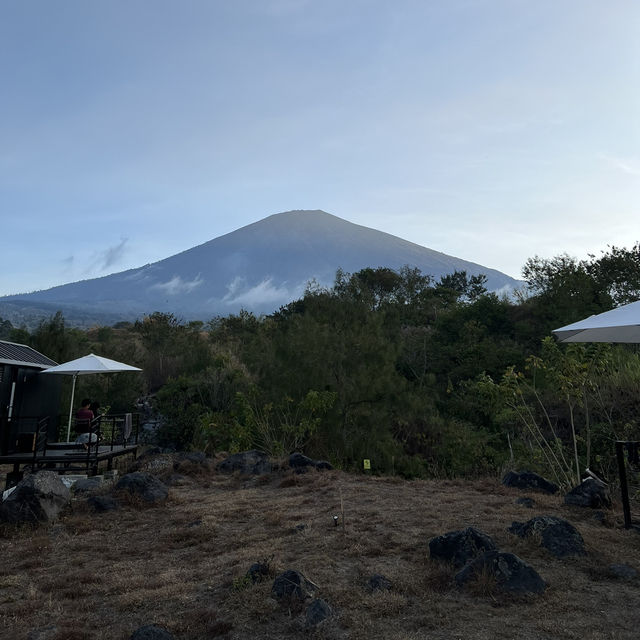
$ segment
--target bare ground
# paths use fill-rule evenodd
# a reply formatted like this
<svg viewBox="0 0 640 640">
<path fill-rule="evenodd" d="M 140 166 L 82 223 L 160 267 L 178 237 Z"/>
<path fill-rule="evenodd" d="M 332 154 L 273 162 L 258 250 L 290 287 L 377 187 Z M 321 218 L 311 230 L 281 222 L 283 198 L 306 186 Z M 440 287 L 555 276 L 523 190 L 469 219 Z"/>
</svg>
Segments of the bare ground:
<svg viewBox="0 0 640 640">
<path fill-rule="evenodd" d="M 116 512 L 93 514 L 79 497 L 59 522 L 36 529 L 3 529 L 0 539 L 0 638 L 15 640 L 30 638 L 37 640 L 127 639 L 138 626 L 154 623 L 166 626 L 180 640 L 219 638 L 417 639 L 632 639 L 640 638 L 640 579 L 626 580 L 614 576 L 608 566 L 625 562 L 640 571 L 640 534 L 623 529 L 620 510 L 607 511 L 604 523 L 597 521 L 592 511 L 562 506 L 562 498 L 530 493 L 537 505 L 531 510 L 515 504 L 521 492 L 503 487 L 496 478 L 473 481 L 411 481 L 351 475 L 334 471 L 301 475 L 285 473 L 253 478 L 227 477 L 212 472 L 189 475 L 172 488 L 166 504 L 148 509 L 131 503 Z M 491 535 L 502 550 L 513 552 L 532 565 L 550 585 L 543 596 L 515 599 L 500 594 L 489 580 L 462 591 L 454 586 L 454 570 L 429 560 L 428 542 L 433 536 L 472 525 Z M 532 540 L 520 540 L 506 530 L 513 520 L 523 521 L 544 513 L 569 519 L 584 537 L 588 554 L 585 558 L 557 560 Z M 282 608 L 270 595 L 274 576 L 286 569 L 297 569 L 320 587 L 319 595 L 334 608 L 334 617 L 313 629 L 305 629 L 304 609 Z M 251 564 L 267 560 L 271 576 L 254 586 L 243 579 Z M 369 576 L 383 573 L 394 585 L 390 592 L 367 593 L 365 586 Z M 333 515 L 340 515 L 340 525 L 334 526 Z"/>
</svg>

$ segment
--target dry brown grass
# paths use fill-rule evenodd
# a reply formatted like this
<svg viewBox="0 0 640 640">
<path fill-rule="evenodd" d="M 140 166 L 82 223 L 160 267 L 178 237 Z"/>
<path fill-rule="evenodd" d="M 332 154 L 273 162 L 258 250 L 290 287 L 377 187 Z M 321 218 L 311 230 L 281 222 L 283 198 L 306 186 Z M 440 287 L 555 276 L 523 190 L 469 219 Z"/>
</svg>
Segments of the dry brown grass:
<svg viewBox="0 0 640 640">
<path fill-rule="evenodd" d="M 640 534 L 621 528 L 621 514 L 614 511 L 600 524 L 591 511 L 564 507 L 560 498 L 535 494 L 536 508 L 526 509 L 514 503 L 519 494 L 490 478 L 475 481 L 403 481 L 330 472 L 296 475 L 283 473 L 257 478 L 230 477 L 196 473 L 170 489 L 170 498 L 163 506 L 142 508 L 132 500 L 116 513 L 92 514 L 78 500 L 59 522 L 46 527 L 0 530 L 0 639 L 22 640 L 31 630 L 48 628 L 50 640 L 125 640 L 141 624 L 163 624 L 181 639 L 232 638 L 405 639 L 505 638 L 536 639 L 624 640 L 638 637 L 640 622 L 640 583 L 616 579 L 607 568 L 612 563 L 628 563 L 640 570 Z M 490 534 L 502 550 L 515 553 L 534 566 L 550 586 L 542 597 L 512 601 L 500 595 L 490 577 L 482 577 L 471 587 L 460 591 L 453 583 L 454 570 L 428 559 L 428 543 L 432 536 L 473 525 Z M 569 518 L 584 537 L 589 556 L 564 562 L 553 558 L 533 540 L 522 540 L 506 532 L 513 519 L 522 521 L 543 513 Z M 290 567 L 298 570 L 320 587 L 319 595 L 335 609 L 335 616 L 313 631 L 304 629 L 304 610 L 279 606 L 269 595 L 274 575 Z M 254 585 L 242 580 L 251 564 L 268 560 L 270 576 Z M 370 593 L 365 589 L 369 576 L 381 572 L 393 583 L 392 591 Z M 334 525 L 333 515 L 340 515 L 339 527 Z"/>
</svg>

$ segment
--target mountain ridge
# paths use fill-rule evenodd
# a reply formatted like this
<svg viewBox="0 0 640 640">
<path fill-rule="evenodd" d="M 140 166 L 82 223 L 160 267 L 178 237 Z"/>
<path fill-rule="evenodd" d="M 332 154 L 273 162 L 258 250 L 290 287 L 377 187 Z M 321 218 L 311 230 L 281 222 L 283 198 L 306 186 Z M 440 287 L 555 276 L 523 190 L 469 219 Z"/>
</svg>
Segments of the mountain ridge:
<svg viewBox="0 0 640 640">
<path fill-rule="evenodd" d="M 332 286 L 338 267 L 349 273 L 367 267 L 388 267 L 396 270 L 408 264 L 436 278 L 456 270 L 464 270 L 470 275 L 486 274 L 489 291 L 511 290 L 520 282 L 496 270 L 418 245 L 394 235 L 350 222 L 320 210 L 293 210 L 272 215 L 153 263 L 112 274 L 60 285 L 31 293 L 0 297 L 0 316 L 4 316 L 10 308 L 13 317 L 20 315 L 19 306 L 23 305 L 27 314 L 39 308 L 41 313 L 56 305 L 66 314 L 77 312 L 91 318 L 102 315 L 129 320 L 154 311 L 178 313 L 190 319 L 204 319 L 236 312 L 243 308 L 259 313 L 268 313 L 302 295 L 309 281 L 314 280 L 323 286 Z"/>
</svg>

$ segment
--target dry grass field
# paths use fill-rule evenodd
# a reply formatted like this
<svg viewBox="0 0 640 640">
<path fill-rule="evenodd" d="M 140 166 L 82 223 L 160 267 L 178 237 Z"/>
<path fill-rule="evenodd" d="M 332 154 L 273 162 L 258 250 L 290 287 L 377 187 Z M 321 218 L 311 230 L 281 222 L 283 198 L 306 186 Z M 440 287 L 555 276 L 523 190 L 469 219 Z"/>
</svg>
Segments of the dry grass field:
<svg viewBox="0 0 640 640">
<path fill-rule="evenodd" d="M 626 563 L 640 570 L 640 534 L 623 529 L 619 508 L 607 513 L 604 522 L 599 522 L 592 511 L 562 506 L 562 498 L 529 493 L 537 501 L 533 510 L 514 504 L 523 493 L 503 487 L 495 477 L 472 481 L 411 481 L 346 474 L 336 471 L 294 475 L 288 472 L 253 478 L 219 475 L 212 471 L 188 474 L 171 486 L 168 502 L 152 508 L 131 503 L 114 512 L 94 514 L 79 497 L 58 522 L 34 530 L 3 528 L 0 540 L 0 636 L 4 639 L 74 640 L 89 639 L 126 640 L 141 624 L 163 624 L 180 640 L 213 638 L 424 639 L 469 639 L 568 640 L 635 639 L 640 637 L 640 581 L 617 578 L 608 567 L 613 563 Z M 454 570 L 429 560 L 428 542 L 433 536 L 472 525 L 491 535 L 502 550 L 513 552 L 532 565 L 550 585 L 543 596 L 519 599 L 503 596 L 489 580 L 462 591 L 453 582 Z M 540 514 L 558 515 L 571 521 L 585 538 L 587 557 L 557 560 L 533 541 L 518 539 L 506 530 L 513 520 L 523 521 Z M 282 607 L 269 595 L 274 576 L 285 569 L 297 569 L 319 587 L 319 595 L 333 606 L 335 616 L 312 629 L 305 629 L 304 610 Z M 261 583 L 250 585 L 244 577 L 251 563 L 268 560 L 271 575 Z M 383 573 L 394 584 L 391 591 L 370 593 L 364 588 L 369 576 Z M 344 510 L 344 522 L 335 527 L 333 518 Z"/>
</svg>

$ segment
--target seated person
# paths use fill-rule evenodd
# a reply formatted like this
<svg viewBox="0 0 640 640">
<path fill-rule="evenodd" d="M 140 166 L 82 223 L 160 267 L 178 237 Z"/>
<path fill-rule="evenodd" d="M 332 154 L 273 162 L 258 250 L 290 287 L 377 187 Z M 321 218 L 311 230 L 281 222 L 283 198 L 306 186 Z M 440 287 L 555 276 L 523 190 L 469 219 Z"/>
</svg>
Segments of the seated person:
<svg viewBox="0 0 640 640">
<path fill-rule="evenodd" d="M 94 417 L 93 411 L 90 409 L 91 401 L 88 399 L 83 399 L 81 403 L 81 408 L 76 411 L 75 418 L 76 430 L 79 434 L 76 440 L 76 444 L 85 444 L 97 441 L 97 435 L 91 433 L 91 424 Z"/>
<path fill-rule="evenodd" d="M 76 423 L 82 424 L 88 427 L 90 426 L 91 422 L 94 418 L 94 412 L 90 409 L 91 401 L 88 399 L 83 399 L 81 403 L 81 407 L 77 410 L 75 415 Z"/>
</svg>

